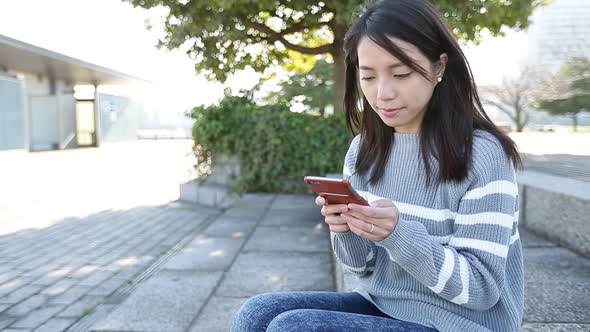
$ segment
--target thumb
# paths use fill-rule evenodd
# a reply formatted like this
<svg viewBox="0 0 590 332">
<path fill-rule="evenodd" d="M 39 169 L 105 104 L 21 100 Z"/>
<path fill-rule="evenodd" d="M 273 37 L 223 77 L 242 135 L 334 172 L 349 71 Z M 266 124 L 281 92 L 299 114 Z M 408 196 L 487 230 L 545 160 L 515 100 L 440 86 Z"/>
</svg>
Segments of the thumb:
<svg viewBox="0 0 590 332">
<path fill-rule="evenodd" d="M 376 200 L 370 203 L 371 206 L 378 207 L 390 207 L 394 206 L 393 202 L 391 200 L 385 199 L 378 199 L 380 200 Z"/>
</svg>

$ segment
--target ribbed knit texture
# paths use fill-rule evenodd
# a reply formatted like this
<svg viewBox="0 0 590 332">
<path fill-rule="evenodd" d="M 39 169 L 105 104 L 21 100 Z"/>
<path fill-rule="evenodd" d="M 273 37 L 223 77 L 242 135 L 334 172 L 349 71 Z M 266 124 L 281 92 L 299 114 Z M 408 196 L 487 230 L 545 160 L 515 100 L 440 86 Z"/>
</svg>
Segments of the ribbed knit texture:
<svg viewBox="0 0 590 332">
<path fill-rule="evenodd" d="M 401 320 L 418 323 L 442 331 L 518 331 L 522 320 L 523 300 L 523 271 L 522 250 L 518 230 L 518 194 L 514 168 L 495 136 L 477 129 L 474 134 L 472 168 L 463 182 L 449 182 L 427 185 L 424 166 L 420 152 L 420 138 L 418 134 L 395 134 L 383 178 L 375 185 L 368 184 L 369 173 L 362 176 L 355 172 L 360 135 L 353 140 L 345 158 L 344 177 L 370 202 L 383 198 L 391 199 L 400 211 L 399 221 L 393 233 L 381 242 L 368 241 L 351 232 L 331 234 L 333 248 L 336 256 L 345 269 L 358 276 L 359 284 L 357 291 L 388 315 Z M 435 173 L 439 165 L 432 159 Z"/>
</svg>

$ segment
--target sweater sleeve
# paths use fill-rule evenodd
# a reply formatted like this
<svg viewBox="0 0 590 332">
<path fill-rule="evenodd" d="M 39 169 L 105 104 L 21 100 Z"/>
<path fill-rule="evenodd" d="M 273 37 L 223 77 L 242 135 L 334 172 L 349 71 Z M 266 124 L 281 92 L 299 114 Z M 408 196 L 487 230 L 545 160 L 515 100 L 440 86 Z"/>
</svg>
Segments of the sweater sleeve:
<svg viewBox="0 0 590 332">
<path fill-rule="evenodd" d="M 359 276 L 368 275 L 373 271 L 376 259 L 375 254 L 376 252 L 374 243 L 364 239 L 350 231 L 345 233 L 339 233 L 331 232 L 331 239 L 332 245 L 336 258 L 342 265 L 344 269 Z M 355 167 L 360 140 L 360 135 L 357 135 L 350 145 L 344 161 L 343 174 L 344 179 L 348 180 L 355 189 L 361 191 L 366 191 L 366 184 L 361 176 L 355 172 Z"/>
<path fill-rule="evenodd" d="M 518 193 L 514 169 L 498 142 L 488 142 L 474 145 L 474 155 L 472 168 L 469 175 L 470 183 L 468 190 L 462 197 L 459 203 L 458 211 L 423 209 L 413 207 L 413 213 L 420 213 L 420 217 L 440 220 L 453 219 L 454 224 L 448 245 L 440 244 L 431 237 L 422 223 L 401 216 L 395 229 L 390 236 L 376 244 L 385 248 L 390 258 L 415 278 L 439 296 L 449 301 L 473 310 L 486 310 L 494 306 L 498 301 L 504 285 L 506 260 L 514 237 L 518 212 Z M 398 203 L 402 213 L 404 203 Z"/>
</svg>

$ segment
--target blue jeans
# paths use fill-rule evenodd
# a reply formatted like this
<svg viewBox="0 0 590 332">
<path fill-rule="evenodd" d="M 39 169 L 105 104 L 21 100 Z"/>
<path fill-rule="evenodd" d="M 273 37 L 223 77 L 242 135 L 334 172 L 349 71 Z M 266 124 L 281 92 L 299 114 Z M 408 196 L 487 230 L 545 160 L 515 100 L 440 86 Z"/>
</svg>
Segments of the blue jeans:
<svg viewBox="0 0 590 332">
<path fill-rule="evenodd" d="M 383 313 L 370 302 L 357 293 L 325 292 L 279 292 L 256 295 L 245 302 L 234 316 L 231 325 L 231 332 L 253 332 L 326 331 L 373 331 L 429 332 L 436 330 L 419 324 L 401 321 L 392 318 Z"/>
</svg>

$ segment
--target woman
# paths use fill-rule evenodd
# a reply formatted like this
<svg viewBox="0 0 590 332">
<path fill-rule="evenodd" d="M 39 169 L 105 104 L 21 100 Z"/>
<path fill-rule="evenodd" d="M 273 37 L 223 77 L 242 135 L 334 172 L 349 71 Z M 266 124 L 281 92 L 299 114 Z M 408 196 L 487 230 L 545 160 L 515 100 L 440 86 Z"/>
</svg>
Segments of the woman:
<svg viewBox="0 0 590 332">
<path fill-rule="evenodd" d="M 523 270 L 521 245 L 518 234 L 518 194 L 514 171 L 521 163 L 514 142 L 497 129 L 483 110 L 466 60 L 456 40 L 440 15 L 426 0 L 390 0 L 379 2 L 367 10 L 349 30 L 345 39 L 346 63 L 345 109 L 349 128 L 361 132 L 353 140 L 345 157 L 344 176 L 370 202 L 370 206 L 349 205 L 326 205 L 322 197 L 315 198 L 331 231 L 333 249 L 342 267 L 358 276 L 359 288 L 349 293 L 313 292 L 270 293 L 256 296 L 245 303 L 234 318 L 233 331 L 390 331 L 518 331 L 522 320 L 523 302 Z"/>
</svg>

